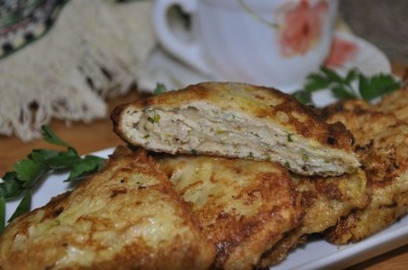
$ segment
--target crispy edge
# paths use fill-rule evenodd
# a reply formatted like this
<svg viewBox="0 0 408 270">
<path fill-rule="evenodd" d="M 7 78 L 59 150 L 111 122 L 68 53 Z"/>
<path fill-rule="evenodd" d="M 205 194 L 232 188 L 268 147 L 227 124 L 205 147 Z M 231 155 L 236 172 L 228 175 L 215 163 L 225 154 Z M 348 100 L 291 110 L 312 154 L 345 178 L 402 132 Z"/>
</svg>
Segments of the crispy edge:
<svg viewBox="0 0 408 270">
<path fill-rule="evenodd" d="M 302 223 L 291 231 L 285 234 L 285 236 L 264 255 L 259 266 L 264 267 L 277 264 L 285 259 L 291 250 L 306 242 L 310 235 L 317 233 L 323 233 L 328 229 L 336 225 L 340 218 L 346 216 L 355 209 L 360 209 L 365 207 L 368 202 L 368 197 L 364 196 L 360 198 L 354 198 L 350 197 L 350 192 L 353 192 L 353 186 L 349 186 L 342 192 L 341 185 L 351 177 L 353 177 L 353 183 L 364 184 L 364 186 L 360 192 L 365 192 L 367 179 L 363 170 L 349 176 L 346 175 L 334 177 L 328 179 L 321 177 L 302 177 L 296 184 L 304 213 L 302 217 Z M 325 202 L 341 202 L 342 206 L 336 210 L 337 215 L 333 217 L 329 205 L 324 209 L 320 209 L 319 205 L 326 205 Z M 325 210 L 320 218 L 321 210 Z M 314 216 L 308 216 L 314 212 Z M 320 217 L 315 219 L 316 215 Z"/>
<path fill-rule="evenodd" d="M 356 141 L 355 150 L 363 167 L 366 172 L 368 181 L 368 189 L 367 191 L 370 201 L 375 200 L 378 196 L 382 197 L 388 186 L 395 185 L 398 180 L 395 175 L 400 166 L 396 164 L 393 155 L 389 158 L 378 152 L 382 147 L 376 150 L 374 145 L 377 135 L 381 135 L 386 129 L 392 129 L 404 124 L 405 119 L 403 119 L 389 108 L 396 108 L 398 112 L 405 109 L 404 103 L 399 103 L 407 93 L 407 89 L 401 89 L 390 94 L 384 97 L 378 105 L 372 105 L 360 99 L 343 101 L 329 106 L 323 109 L 322 113 L 328 121 L 335 119 L 344 121 L 345 125 L 355 132 Z M 393 204 L 389 205 L 375 205 L 371 202 L 363 209 L 356 209 L 347 216 L 341 218 L 336 226 L 329 229 L 326 234 L 326 238 L 331 242 L 338 244 L 346 244 L 350 242 L 357 242 L 375 233 L 380 231 L 390 225 L 403 215 L 408 213 L 408 202 L 402 199 L 401 194 L 406 194 L 406 192 L 400 192 L 392 195 Z M 378 222 L 379 218 L 383 222 Z"/>
</svg>

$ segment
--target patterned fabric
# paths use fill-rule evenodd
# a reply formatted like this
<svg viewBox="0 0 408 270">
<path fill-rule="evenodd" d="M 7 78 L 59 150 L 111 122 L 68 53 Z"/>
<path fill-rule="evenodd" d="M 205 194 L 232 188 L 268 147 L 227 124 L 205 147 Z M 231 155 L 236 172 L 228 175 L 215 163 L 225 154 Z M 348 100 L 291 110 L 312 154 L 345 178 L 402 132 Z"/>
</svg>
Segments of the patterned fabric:
<svg viewBox="0 0 408 270">
<path fill-rule="evenodd" d="M 70 0 L 0 0 L 0 59 L 3 58 L 20 49 L 43 36 L 51 27 L 55 21 L 61 9 Z"/>
<path fill-rule="evenodd" d="M 107 116 L 108 112 L 105 99 L 127 93 L 132 87 L 144 68 L 144 62 L 156 43 L 151 23 L 151 9 L 153 1 L 85 0 L 71 0 L 67 1 L 47 0 L 0 0 L 0 52 L 3 57 L 0 61 L 0 100 L 3 101 L 0 106 L 0 135 L 16 135 L 24 141 L 41 136 L 41 125 L 46 124 L 53 118 L 69 121 L 89 121 Z M 6 53 L 2 52 L 5 47 Z"/>
</svg>

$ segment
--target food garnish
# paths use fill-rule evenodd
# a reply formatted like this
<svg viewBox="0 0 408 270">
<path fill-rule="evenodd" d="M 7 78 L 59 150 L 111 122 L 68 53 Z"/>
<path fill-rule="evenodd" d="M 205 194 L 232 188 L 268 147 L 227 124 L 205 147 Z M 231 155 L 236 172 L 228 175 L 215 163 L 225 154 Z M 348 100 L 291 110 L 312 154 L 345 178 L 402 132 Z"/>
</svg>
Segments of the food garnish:
<svg viewBox="0 0 408 270">
<path fill-rule="evenodd" d="M 69 176 L 65 181 L 75 184 L 81 179 L 90 174 L 99 170 L 103 165 L 106 159 L 91 155 L 87 155 L 82 157 L 78 154 L 77 150 L 61 139 L 47 126 L 42 126 L 42 136 L 44 140 L 51 144 L 65 147 L 66 151 L 61 151 L 45 149 L 34 149 L 26 158 L 16 162 L 13 167 L 13 170 L 6 173 L 0 182 L 0 231 L 3 230 L 6 224 L 5 218 L 6 212 L 6 202 L 21 196 L 22 198 L 18 206 L 8 222 L 25 213 L 31 210 L 31 203 L 32 195 L 38 183 L 39 183 L 50 174 L 54 172 L 62 172 L 69 171 Z"/>
<path fill-rule="evenodd" d="M 395 91 L 401 87 L 401 83 L 390 74 L 377 74 L 370 77 L 365 75 L 356 69 L 351 69 L 345 76 L 341 76 L 333 70 L 326 67 L 321 67 L 320 72 L 310 74 L 307 78 L 304 86 L 302 90 L 296 91 L 293 95 L 301 103 L 309 105 L 313 105 L 312 94 L 318 91 L 329 89 L 335 97 L 341 100 L 348 99 L 361 98 L 365 100 L 370 101 L 383 95 Z"/>
<path fill-rule="evenodd" d="M 165 85 L 161 83 L 157 83 L 156 86 L 156 87 L 153 93 L 156 95 L 163 94 L 161 93 L 167 92 L 167 89 Z"/>
</svg>

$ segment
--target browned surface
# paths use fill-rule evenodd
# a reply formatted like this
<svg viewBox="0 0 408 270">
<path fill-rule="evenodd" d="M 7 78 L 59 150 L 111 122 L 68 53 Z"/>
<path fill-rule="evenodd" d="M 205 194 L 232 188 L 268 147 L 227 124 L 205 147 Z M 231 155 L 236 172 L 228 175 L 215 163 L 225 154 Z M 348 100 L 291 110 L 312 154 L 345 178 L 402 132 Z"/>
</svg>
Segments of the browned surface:
<svg viewBox="0 0 408 270">
<path fill-rule="evenodd" d="M 295 191 L 288 170 L 276 163 L 237 159 L 231 159 L 200 156 L 185 156 L 176 158 L 172 157 L 159 160 L 160 167 L 166 172 L 179 195 L 191 205 L 193 214 L 197 219 L 204 233 L 217 249 L 216 268 L 227 270 L 250 270 L 261 261 L 261 257 L 268 250 L 289 231 L 299 224 L 302 214 L 299 197 Z"/>
<path fill-rule="evenodd" d="M 87 124 L 75 123 L 68 127 L 61 121 L 54 121 L 51 126 L 63 138 L 68 141 L 79 150 L 80 153 L 86 153 L 117 145 L 122 143 L 120 139 L 112 132 L 112 127 L 110 119 L 106 119 Z M 0 176 L 10 169 L 15 161 L 22 158 L 34 148 L 50 147 L 49 144 L 45 143 L 40 140 L 36 140 L 29 143 L 24 143 L 14 137 L 8 137 L 0 136 Z M 407 269 L 408 263 L 408 244 L 402 247 L 371 259 L 350 268 L 354 270 L 366 269 L 369 270 L 403 270 Z M 395 72 L 403 74 L 403 67 L 394 65 Z M 119 102 L 129 102 L 135 96 L 122 98 Z"/>
<path fill-rule="evenodd" d="M 301 225 L 294 229 L 274 246 L 263 259 L 262 264 L 264 266 L 275 264 L 285 259 L 289 251 L 306 240 L 309 234 L 322 232 L 328 228 L 335 225 L 340 218 L 348 214 L 353 209 L 360 209 L 366 206 L 367 202 L 366 189 L 366 178 L 362 169 L 353 174 L 327 178 L 315 177 L 299 177 L 293 176 L 295 188 L 299 193 L 301 197 L 301 204 L 305 212 L 302 221 Z"/>
<path fill-rule="evenodd" d="M 400 90 L 394 92 L 388 95 L 383 99 L 379 105 L 379 109 L 382 111 L 392 113 L 396 116 L 399 120 L 408 121 L 408 108 L 407 104 L 408 96 L 408 86 L 406 86 L 406 87 Z"/>
<path fill-rule="evenodd" d="M 355 149 L 361 163 L 367 175 L 368 181 L 368 191 L 370 202 L 366 208 L 354 212 L 341 220 L 329 234 L 330 241 L 339 244 L 358 241 L 385 228 L 407 213 L 408 209 L 407 195 L 408 191 L 408 179 L 407 175 L 408 169 L 408 125 L 403 116 L 400 121 L 389 108 L 399 107 L 403 108 L 408 106 L 408 100 L 404 98 L 407 90 L 403 89 L 395 92 L 382 101 L 382 106 L 363 104 L 359 101 L 348 101 L 335 108 L 335 113 L 329 116 L 329 122 L 341 121 L 353 134 L 355 138 Z M 388 108 L 384 114 L 383 107 Z"/>
<path fill-rule="evenodd" d="M 20 217 L 10 224 L 0 236 L 0 269 L 7 270 L 52 269 L 55 265 L 59 269 L 113 269 L 117 270 L 138 269 L 154 270 L 165 269 L 173 270 L 196 269 L 206 270 L 212 264 L 215 251 L 194 221 L 187 206 L 175 192 L 166 176 L 152 159 L 147 157 L 144 150 L 133 153 L 124 148 L 112 157 L 105 169 L 95 174 L 83 182 L 74 190 L 57 197 L 45 206 Z"/>
</svg>

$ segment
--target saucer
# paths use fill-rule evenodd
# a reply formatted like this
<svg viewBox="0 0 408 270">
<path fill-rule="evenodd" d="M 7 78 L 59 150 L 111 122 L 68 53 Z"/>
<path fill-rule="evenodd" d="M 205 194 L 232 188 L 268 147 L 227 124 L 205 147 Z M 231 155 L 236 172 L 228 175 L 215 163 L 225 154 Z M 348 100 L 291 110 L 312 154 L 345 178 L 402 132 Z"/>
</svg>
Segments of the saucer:
<svg viewBox="0 0 408 270">
<path fill-rule="evenodd" d="M 143 70 L 139 73 L 137 78 L 139 89 L 148 92 L 153 92 L 157 83 L 163 83 L 169 90 L 182 88 L 188 85 L 206 81 L 214 81 L 216 76 L 201 73 L 191 68 L 173 57 L 159 46 L 157 46 L 148 57 Z M 345 74 L 349 70 L 353 68 L 357 68 L 364 74 L 368 76 L 379 73 L 391 73 L 391 67 L 390 62 L 383 52 L 374 45 L 363 39 L 354 35 L 343 28 L 338 28 L 335 32 L 334 37 L 343 40 L 353 43 L 356 47 L 356 52 L 346 62 L 342 63 L 341 67 L 333 68 L 340 74 Z M 324 106 L 336 100 L 328 91 L 322 91 L 314 94 L 313 99 L 318 106 Z M 302 88 L 301 83 L 290 89 L 280 89 L 281 91 L 289 93 Z"/>
</svg>

